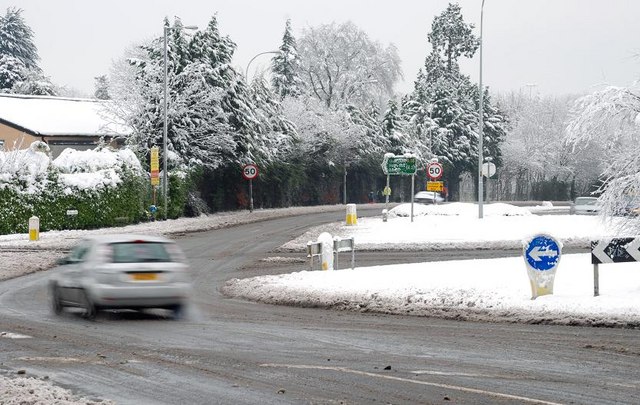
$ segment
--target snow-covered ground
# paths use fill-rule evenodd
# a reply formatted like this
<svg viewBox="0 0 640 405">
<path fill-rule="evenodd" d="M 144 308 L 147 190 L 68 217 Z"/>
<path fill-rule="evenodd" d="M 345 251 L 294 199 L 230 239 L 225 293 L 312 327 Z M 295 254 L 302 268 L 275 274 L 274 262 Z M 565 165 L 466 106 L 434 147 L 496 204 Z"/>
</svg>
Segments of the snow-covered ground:
<svg viewBox="0 0 640 405">
<path fill-rule="evenodd" d="M 557 272 L 553 294 L 532 299 L 524 259 L 520 257 L 485 260 L 466 260 L 358 268 L 330 271 L 308 271 L 307 265 L 301 265 L 300 271 L 289 274 L 230 280 L 222 289 L 226 294 L 272 303 L 412 315 L 436 316 L 459 319 L 579 325 L 639 327 L 640 323 L 640 263 L 614 264 L 600 266 L 600 296 L 593 297 L 593 271 L 589 254 L 562 255 Z M 560 240 L 564 246 L 588 246 L 589 242 L 615 233 L 615 223 L 605 223 L 599 217 L 560 215 L 537 216 L 530 212 L 551 207 L 521 208 L 505 204 L 486 204 L 483 219 L 477 219 L 477 205 L 453 203 L 434 206 L 414 205 L 414 220 L 410 220 L 410 204 L 394 207 L 386 223 L 380 218 L 359 218 L 356 226 L 346 226 L 344 222 L 317 227 L 285 245 L 280 249 L 304 252 L 308 241 L 315 241 L 321 232 L 329 232 L 332 236 L 354 237 L 357 250 L 433 250 L 435 255 L 439 249 L 510 249 L 522 247 L 522 241 L 538 233 L 548 234 Z M 227 213 L 90 231 L 59 231 L 42 233 L 40 241 L 30 242 L 25 234 L 0 236 L 0 280 L 47 268 L 61 255 L 86 234 L 123 232 L 173 235 L 194 231 L 213 229 L 272 218 L 315 212 L 344 210 L 344 206 L 328 206 Z M 38 379 L 10 378 L 0 375 L 0 402 L 10 404 L 26 392 L 34 398 L 47 396 L 59 388 Z M 74 399 L 70 392 L 56 391 L 68 404 L 88 403 L 86 399 Z"/>
<path fill-rule="evenodd" d="M 307 271 L 308 267 L 289 274 L 230 280 L 223 289 L 225 293 L 262 302 L 412 315 L 435 316 L 458 319 L 477 319 L 497 321 L 583 325 L 640 326 L 640 263 L 600 265 L 600 296 L 593 297 L 593 268 L 589 254 L 562 255 L 557 271 L 553 294 L 533 299 L 524 257 L 483 260 L 467 260 L 370 267 L 332 271 Z M 414 205 L 414 221 L 410 220 L 410 204 L 404 204 L 393 209 L 386 224 L 381 218 L 360 218 L 357 226 L 333 224 L 311 230 L 301 237 L 282 246 L 287 250 L 301 250 L 322 232 L 341 237 L 354 237 L 357 249 L 388 250 L 392 249 L 425 250 L 455 249 L 522 249 L 524 241 L 542 232 L 558 239 L 564 246 L 587 247 L 591 241 L 615 234 L 618 224 L 592 216 L 558 215 L 539 216 L 531 214 L 530 209 L 499 203 L 485 206 L 483 219 L 477 219 L 477 205 L 462 203 L 430 206 Z"/>
</svg>

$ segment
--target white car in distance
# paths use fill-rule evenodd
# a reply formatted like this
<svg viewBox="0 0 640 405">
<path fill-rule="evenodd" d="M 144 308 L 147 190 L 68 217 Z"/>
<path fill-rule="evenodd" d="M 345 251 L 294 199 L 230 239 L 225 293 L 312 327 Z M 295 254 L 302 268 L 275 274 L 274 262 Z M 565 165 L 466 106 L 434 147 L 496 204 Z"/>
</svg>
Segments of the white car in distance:
<svg viewBox="0 0 640 405">
<path fill-rule="evenodd" d="M 570 205 L 570 214 L 574 215 L 597 215 L 600 209 L 597 204 L 598 198 L 594 197 L 579 197 Z"/>
<path fill-rule="evenodd" d="M 441 194 L 436 192 L 430 191 L 421 191 L 416 193 L 414 197 L 414 202 L 418 203 L 429 204 L 440 203 L 445 201 Z"/>
</svg>

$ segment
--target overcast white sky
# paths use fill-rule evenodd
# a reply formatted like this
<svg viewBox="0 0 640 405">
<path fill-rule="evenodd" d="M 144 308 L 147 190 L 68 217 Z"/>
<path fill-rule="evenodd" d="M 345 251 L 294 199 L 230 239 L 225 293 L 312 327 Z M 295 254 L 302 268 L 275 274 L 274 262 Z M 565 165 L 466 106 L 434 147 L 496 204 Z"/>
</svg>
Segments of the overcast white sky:
<svg viewBox="0 0 640 405">
<path fill-rule="evenodd" d="M 234 63 L 243 71 L 251 58 L 257 53 L 278 48 L 286 19 L 291 17 L 296 37 L 304 27 L 333 22 L 352 21 L 383 44 L 394 43 L 402 60 L 405 79 L 397 88 L 402 92 L 408 91 L 430 48 L 427 39 L 433 18 L 445 9 L 449 1 L 439 0 L 304 0 L 216 0 L 118 0 L 100 1 L 78 0 L 0 0 L 0 13 L 4 14 L 8 6 L 17 6 L 24 10 L 23 16 L 34 31 L 42 67 L 54 82 L 91 94 L 95 76 L 108 73 L 113 59 L 118 58 L 127 46 L 162 34 L 163 17 L 179 16 L 185 25 L 204 26 L 217 11 L 221 32 L 230 36 L 238 45 Z M 629 85 L 640 77 L 640 23 L 640 1 L 628 0 L 486 0 L 484 8 L 484 53 L 483 82 L 495 91 L 518 91 L 548 94 L 582 93 L 591 91 L 604 84 Z M 467 22 L 474 22 L 479 33 L 481 0 L 461 0 L 460 4 Z M 478 58 L 462 66 L 476 81 L 478 76 Z M 263 55 L 251 64 L 251 70 L 267 67 L 270 55 Z"/>
</svg>

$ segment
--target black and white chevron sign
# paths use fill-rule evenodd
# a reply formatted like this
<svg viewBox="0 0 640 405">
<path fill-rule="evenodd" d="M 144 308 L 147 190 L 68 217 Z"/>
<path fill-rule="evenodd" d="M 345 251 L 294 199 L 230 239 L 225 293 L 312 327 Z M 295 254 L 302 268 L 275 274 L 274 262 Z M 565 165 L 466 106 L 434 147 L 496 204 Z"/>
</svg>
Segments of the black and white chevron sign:
<svg viewBox="0 0 640 405">
<path fill-rule="evenodd" d="M 629 237 L 625 238 L 615 238 L 591 242 L 592 264 L 603 264 L 610 263 L 631 262 L 640 261 L 640 238 L 634 238 Z"/>
</svg>

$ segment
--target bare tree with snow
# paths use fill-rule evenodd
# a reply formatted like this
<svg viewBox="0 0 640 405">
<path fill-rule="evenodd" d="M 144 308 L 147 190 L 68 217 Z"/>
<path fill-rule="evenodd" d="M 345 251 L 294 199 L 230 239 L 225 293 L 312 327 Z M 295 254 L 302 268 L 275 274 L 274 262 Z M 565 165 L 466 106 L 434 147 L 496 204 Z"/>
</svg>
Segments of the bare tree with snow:
<svg viewBox="0 0 640 405">
<path fill-rule="evenodd" d="M 401 77 L 400 59 L 394 45 L 383 46 L 369 38 L 367 34 L 350 21 L 342 24 L 330 23 L 304 30 L 298 47 L 302 63 L 302 78 L 310 93 L 325 103 L 327 107 L 334 108 L 348 104 L 366 107 L 372 99 L 381 105 L 393 96 L 394 85 Z"/>
<path fill-rule="evenodd" d="M 629 202 L 640 197 L 640 88 L 637 84 L 631 87 L 609 87 L 581 98 L 576 102 L 572 119 L 567 127 L 566 142 L 577 150 L 594 145 L 599 146 L 605 166 L 601 176 L 602 184 L 599 190 L 602 194 L 599 202 L 605 216 L 617 215 L 625 211 Z M 636 232 L 640 231 L 640 220 L 625 221 L 626 230 Z"/>
</svg>

